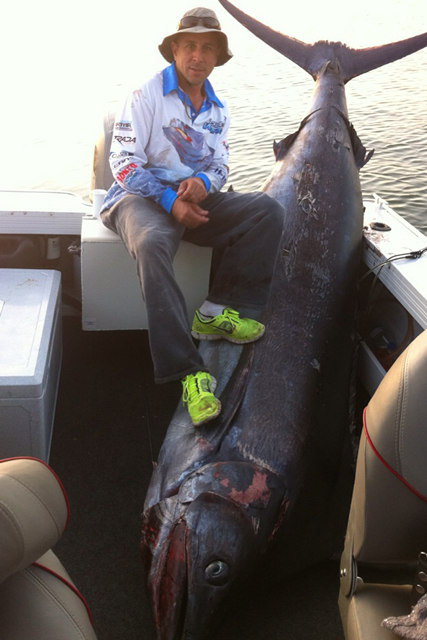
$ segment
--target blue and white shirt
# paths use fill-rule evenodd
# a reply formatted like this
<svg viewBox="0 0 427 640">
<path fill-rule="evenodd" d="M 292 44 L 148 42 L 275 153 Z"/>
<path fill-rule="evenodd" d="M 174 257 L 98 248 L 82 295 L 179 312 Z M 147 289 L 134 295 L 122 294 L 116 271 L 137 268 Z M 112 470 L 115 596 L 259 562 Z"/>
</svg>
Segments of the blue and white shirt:
<svg viewBox="0 0 427 640">
<path fill-rule="evenodd" d="M 197 115 L 188 97 L 179 87 L 174 62 L 130 95 L 116 117 L 109 161 L 115 181 L 107 193 L 101 211 L 111 207 L 127 193 L 135 194 L 152 199 L 169 213 L 176 198 L 176 192 L 181 182 L 190 177 L 201 177 L 208 192 L 219 191 L 226 182 L 228 174 L 228 154 L 227 134 L 230 121 L 227 105 L 218 99 L 209 80 L 204 81 L 205 99 Z"/>
</svg>

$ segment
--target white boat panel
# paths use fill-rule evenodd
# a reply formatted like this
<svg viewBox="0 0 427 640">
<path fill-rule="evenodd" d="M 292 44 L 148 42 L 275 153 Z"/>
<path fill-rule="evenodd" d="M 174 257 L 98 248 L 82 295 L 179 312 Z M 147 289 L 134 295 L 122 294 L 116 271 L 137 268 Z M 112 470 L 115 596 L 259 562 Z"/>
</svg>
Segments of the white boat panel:
<svg viewBox="0 0 427 640">
<path fill-rule="evenodd" d="M 66 192 L 32 191 L 8 191 L 0 190 L 0 234 L 34 234 L 57 235 L 80 235 L 83 216 L 92 216 L 92 204 L 84 203 L 78 195 Z"/>
<path fill-rule="evenodd" d="M 421 254 L 422 250 L 427 249 L 427 237 L 408 223 L 391 209 L 385 201 L 376 196 L 374 202 L 365 202 L 363 259 L 365 263 L 377 276 L 396 298 L 408 311 L 423 329 L 427 328 L 427 251 Z M 402 254 L 406 255 L 412 252 L 421 252 L 418 258 L 403 257 L 393 261 L 393 258 Z M 385 261 L 389 261 L 384 266 L 380 267 Z"/>
</svg>

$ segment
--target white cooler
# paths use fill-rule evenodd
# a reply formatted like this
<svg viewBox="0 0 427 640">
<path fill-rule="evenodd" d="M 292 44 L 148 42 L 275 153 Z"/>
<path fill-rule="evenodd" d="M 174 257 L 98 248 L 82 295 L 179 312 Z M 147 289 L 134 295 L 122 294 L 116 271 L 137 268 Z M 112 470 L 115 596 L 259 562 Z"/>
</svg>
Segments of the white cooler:
<svg viewBox="0 0 427 640">
<path fill-rule="evenodd" d="M 61 312 L 61 275 L 58 271 L 15 269 L 0 269 L 0 458 L 20 456 L 33 456 L 48 462 L 51 442 L 62 355 Z"/>
</svg>

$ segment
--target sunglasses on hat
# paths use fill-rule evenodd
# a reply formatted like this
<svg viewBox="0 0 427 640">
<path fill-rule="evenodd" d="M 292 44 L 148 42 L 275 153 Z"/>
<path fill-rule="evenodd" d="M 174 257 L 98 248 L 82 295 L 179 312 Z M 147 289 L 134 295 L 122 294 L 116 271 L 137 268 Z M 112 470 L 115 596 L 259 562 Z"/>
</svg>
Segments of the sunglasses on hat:
<svg viewBox="0 0 427 640">
<path fill-rule="evenodd" d="M 189 28 L 201 25 L 206 28 L 213 29 L 221 29 L 219 21 L 216 18 L 210 17 L 184 16 L 180 21 L 178 26 L 178 30 Z"/>
</svg>

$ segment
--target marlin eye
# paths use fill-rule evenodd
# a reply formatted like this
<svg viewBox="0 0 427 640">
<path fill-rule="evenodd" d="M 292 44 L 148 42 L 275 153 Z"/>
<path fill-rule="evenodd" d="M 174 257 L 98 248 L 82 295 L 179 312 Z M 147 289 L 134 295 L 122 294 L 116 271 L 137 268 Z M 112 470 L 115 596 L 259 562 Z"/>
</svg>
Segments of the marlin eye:
<svg viewBox="0 0 427 640">
<path fill-rule="evenodd" d="M 230 574 L 230 569 L 228 565 L 224 562 L 220 560 L 215 560 L 208 565 L 205 570 L 205 577 L 207 581 L 211 584 L 218 585 L 224 585 L 228 581 Z"/>
</svg>

